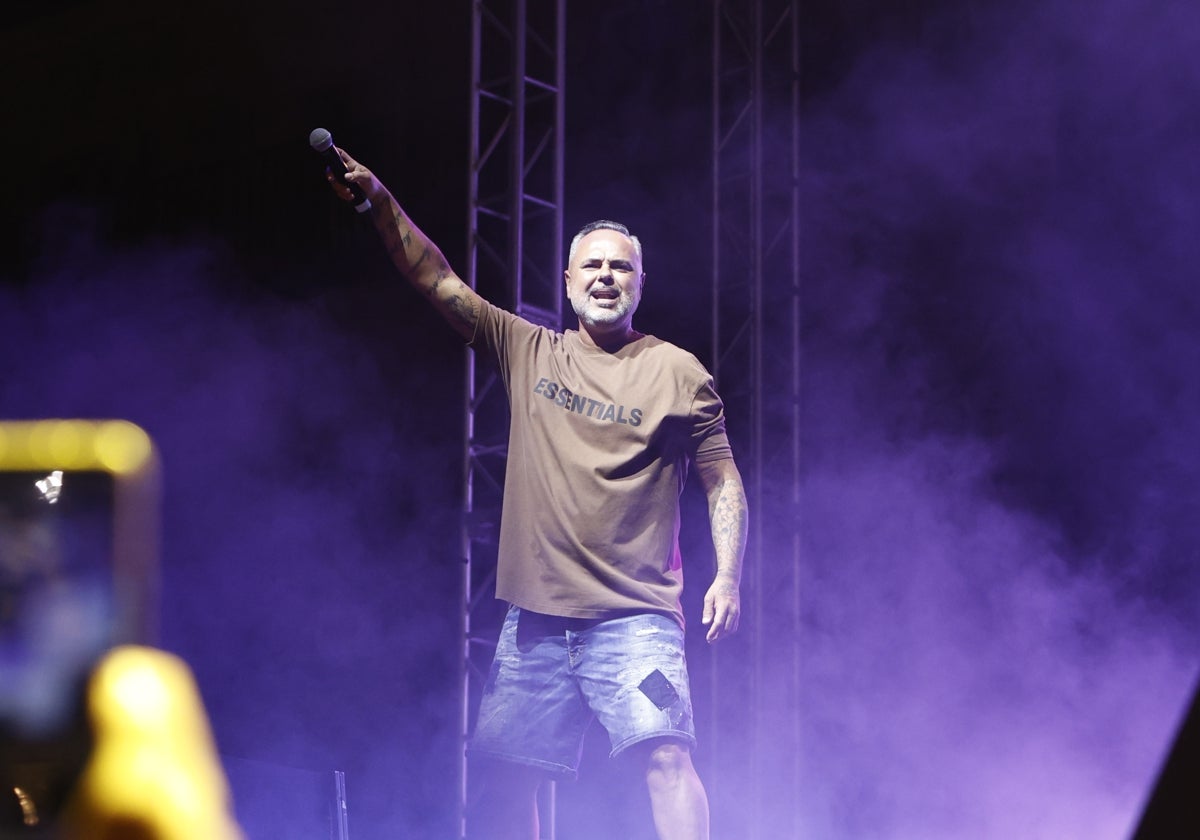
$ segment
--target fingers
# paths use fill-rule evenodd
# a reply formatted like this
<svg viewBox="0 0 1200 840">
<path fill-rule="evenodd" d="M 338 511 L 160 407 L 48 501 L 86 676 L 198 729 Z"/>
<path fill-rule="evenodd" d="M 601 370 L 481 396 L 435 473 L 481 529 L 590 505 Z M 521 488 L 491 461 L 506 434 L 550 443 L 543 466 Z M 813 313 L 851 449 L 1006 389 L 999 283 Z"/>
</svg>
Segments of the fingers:
<svg viewBox="0 0 1200 840">
<path fill-rule="evenodd" d="M 331 186 L 336 195 L 343 200 L 349 200 L 352 196 L 351 192 L 347 186 L 340 179 L 336 178 L 332 172 L 326 169 L 326 180 Z"/>
<path fill-rule="evenodd" d="M 705 640 L 711 643 L 736 632 L 740 622 L 740 605 L 736 599 L 710 595 L 706 597 L 702 619 L 702 623 L 710 626 Z"/>
<path fill-rule="evenodd" d="M 709 629 L 706 635 L 706 641 L 711 643 L 721 636 L 720 624 L 714 622 L 716 615 L 715 597 L 711 591 L 705 595 L 703 606 L 702 619 L 702 624 L 709 625 Z"/>
<path fill-rule="evenodd" d="M 354 182 L 364 181 L 370 177 L 370 172 L 341 148 L 334 147 L 345 165 L 347 170 L 344 177 L 347 181 Z"/>
<path fill-rule="evenodd" d="M 733 631 L 728 629 L 723 621 L 714 621 L 706 634 L 706 642 L 712 643 L 722 638 Z"/>
</svg>

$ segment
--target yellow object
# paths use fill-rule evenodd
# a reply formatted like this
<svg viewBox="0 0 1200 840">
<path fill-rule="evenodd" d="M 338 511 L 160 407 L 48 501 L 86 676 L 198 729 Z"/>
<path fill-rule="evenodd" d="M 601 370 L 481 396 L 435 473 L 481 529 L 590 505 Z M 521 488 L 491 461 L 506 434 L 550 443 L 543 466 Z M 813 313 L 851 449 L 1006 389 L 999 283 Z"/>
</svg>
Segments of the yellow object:
<svg viewBox="0 0 1200 840">
<path fill-rule="evenodd" d="M 184 661 L 153 648 L 124 646 L 108 653 L 91 676 L 86 704 L 95 739 L 94 747 L 64 817 L 65 837 L 76 840 L 240 840 L 243 836 L 231 813 L 230 794 L 195 683 Z"/>
<path fill-rule="evenodd" d="M 125 420 L 64 420 L 6 421 L 0 424 L 0 465 L 7 469 L 39 469 L 49 464 L 64 470 L 101 469 L 119 475 L 133 474 L 145 468 L 154 455 L 152 442 L 146 432 L 136 425 Z"/>
</svg>

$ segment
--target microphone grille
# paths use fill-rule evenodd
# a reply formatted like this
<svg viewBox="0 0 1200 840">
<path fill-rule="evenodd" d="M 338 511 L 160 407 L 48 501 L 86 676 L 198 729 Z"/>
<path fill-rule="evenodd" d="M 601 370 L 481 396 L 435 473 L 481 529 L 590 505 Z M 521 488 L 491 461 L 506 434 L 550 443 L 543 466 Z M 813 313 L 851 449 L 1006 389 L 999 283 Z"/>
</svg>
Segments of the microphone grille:
<svg viewBox="0 0 1200 840">
<path fill-rule="evenodd" d="M 309 134 L 309 142 L 311 147 L 318 152 L 324 152 L 332 147 L 333 143 L 331 133 L 327 130 L 323 128 L 316 128 Z"/>
</svg>

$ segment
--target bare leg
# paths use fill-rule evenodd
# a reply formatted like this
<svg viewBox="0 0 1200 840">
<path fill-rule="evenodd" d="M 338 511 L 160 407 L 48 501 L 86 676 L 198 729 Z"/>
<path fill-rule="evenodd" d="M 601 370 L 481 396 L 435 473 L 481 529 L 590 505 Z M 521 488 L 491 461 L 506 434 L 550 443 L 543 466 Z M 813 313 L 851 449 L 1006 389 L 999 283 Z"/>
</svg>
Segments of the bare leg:
<svg viewBox="0 0 1200 840">
<path fill-rule="evenodd" d="M 537 806 L 537 791 L 543 777 L 537 770 L 520 764 L 488 761 L 479 761 L 472 764 L 470 777 L 471 799 L 467 817 L 467 836 L 480 840 L 537 840 L 539 833 Z"/>
<path fill-rule="evenodd" d="M 688 748 L 680 743 L 666 741 L 655 744 L 648 754 L 646 766 L 646 778 L 656 830 L 661 840 L 709 840 L 709 814 L 706 792 L 694 768 Z"/>
</svg>

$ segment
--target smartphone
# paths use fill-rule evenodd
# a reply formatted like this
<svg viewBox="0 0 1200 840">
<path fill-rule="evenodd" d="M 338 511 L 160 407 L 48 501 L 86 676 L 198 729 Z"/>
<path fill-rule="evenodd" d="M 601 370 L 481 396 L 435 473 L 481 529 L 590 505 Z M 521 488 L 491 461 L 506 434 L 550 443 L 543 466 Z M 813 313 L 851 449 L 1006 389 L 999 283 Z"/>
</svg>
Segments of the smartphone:
<svg viewBox="0 0 1200 840">
<path fill-rule="evenodd" d="M 86 685 L 92 669 L 105 653 L 121 643 L 152 644 L 157 611 L 158 473 L 156 450 L 146 432 L 126 421 L 44 420 L 0 423 L 0 834 L 0 838 L 34 836 L 53 824 L 90 752 L 91 741 L 85 714 Z"/>
</svg>

